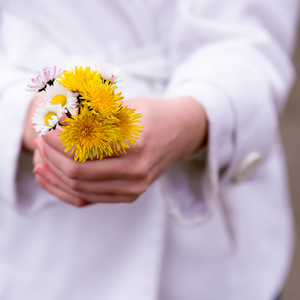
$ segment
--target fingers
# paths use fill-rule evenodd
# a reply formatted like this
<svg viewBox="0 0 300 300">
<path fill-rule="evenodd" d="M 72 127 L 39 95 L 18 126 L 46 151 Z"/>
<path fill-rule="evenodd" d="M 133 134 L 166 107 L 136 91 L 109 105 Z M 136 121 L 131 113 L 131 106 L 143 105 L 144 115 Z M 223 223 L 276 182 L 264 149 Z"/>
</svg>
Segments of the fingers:
<svg viewBox="0 0 300 300">
<path fill-rule="evenodd" d="M 137 160 L 137 154 L 132 161 L 129 155 L 117 157 L 105 158 L 102 160 L 97 160 L 87 161 L 84 163 L 76 162 L 71 158 L 62 153 L 56 149 L 50 146 L 42 140 L 42 143 L 38 145 L 42 151 L 44 156 L 59 170 L 69 178 L 77 180 L 93 181 L 117 179 L 144 179 L 148 174 L 149 168 L 146 160 Z"/>
<path fill-rule="evenodd" d="M 46 135 L 43 135 L 42 140 L 43 141 L 50 146 L 59 152 L 64 154 L 69 157 L 72 158 L 74 157 L 74 154 L 71 153 L 71 149 L 67 152 L 65 152 L 65 147 L 60 142 L 60 138 L 58 135 L 61 131 L 62 130 L 58 127 L 56 128 L 58 129 L 49 131 Z"/>
<path fill-rule="evenodd" d="M 35 167 L 34 172 L 37 174 L 36 177 L 38 183 L 47 190 L 59 198 L 68 203 L 78 206 L 84 206 L 88 203 L 108 203 L 131 202 L 135 200 L 138 196 L 138 194 L 134 195 L 127 195 L 108 193 L 101 193 L 97 194 L 85 193 L 74 190 L 67 185 L 63 182 L 50 171 L 46 165 L 39 164 L 39 165 Z"/>
<path fill-rule="evenodd" d="M 68 203 L 79 207 L 87 205 L 88 203 L 82 199 L 76 197 L 71 193 L 67 193 L 67 192 L 62 190 L 58 187 L 57 182 L 59 179 L 52 173 L 47 170 L 49 170 L 45 163 L 46 163 L 45 159 L 40 151 L 36 150 L 34 153 L 34 157 L 33 161 L 35 166 L 33 170 L 35 174 L 35 178 L 38 184 L 48 191 L 63 201 Z M 42 176 L 46 174 L 48 175 L 46 176 Z"/>
<path fill-rule="evenodd" d="M 39 184 L 47 190 L 65 202 L 78 206 L 86 205 L 86 203 L 120 203 L 118 202 L 128 203 L 132 202 L 138 198 L 148 187 L 148 182 L 144 178 L 140 179 L 120 178 L 113 178 L 117 174 L 112 173 L 108 176 L 105 176 L 110 173 L 101 169 L 107 165 L 102 163 L 107 160 L 109 162 L 118 159 L 109 158 L 102 161 L 92 161 L 81 164 L 66 156 L 42 141 L 36 141 L 42 151 L 35 151 L 34 164 L 35 164 L 34 173 L 36 173 L 36 179 Z M 80 168 L 88 164 L 88 169 L 79 170 L 79 174 L 83 177 L 87 174 L 94 180 L 86 180 L 70 178 L 70 173 L 65 174 L 63 171 L 74 164 Z M 95 178 L 105 178 L 105 180 L 95 180 Z M 96 177 L 91 173 L 96 171 Z M 52 158 L 51 162 L 47 156 Z M 76 176 L 76 178 L 80 178 L 81 176 Z"/>
<path fill-rule="evenodd" d="M 72 195 L 67 193 L 60 189 L 54 186 L 42 176 L 37 174 L 36 177 L 36 179 L 37 183 L 52 194 L 54 195 L 63 201 L 70 204 L 80 207 L 87 205 L 86 201 L 85 201 L 82 199 L 77 198 Z"/>
<path fill-rule="evenodd" d="M 148 185 L 147 181 L 143 180 L 114 180 L 96 181 L 92 181 L 72 180 L 67 177 L 59 170 L 48 161 L 46 160 L 47 165 L 38 165 L 34 171 L 39 174 L 43 176 L 53 185 L 78 198 L 86 199 L 86 200 L 90 201 L 90 199 L 97 199 L 98 195 L 112 194 L 120 196 L 121 195 L 128 196 L 136 198 L 141 194 L 147 189 Z"/>
<path fill-rule="evenodd" d="M 45 162 L 45 161 L 42 155 L 41 156 L 41 152 L 37 150 L 34 151 L 33 164 L 35 165 L 40 164 L 44 164 Z M 35 140 L 34 145 L 36 145 L 36 141 Z"/>
<path fill-rule="evenodd" d="M 65 148 L 61 142 L 60 141 L 59 133 L 63 130 L 59 127 L 57 127 L 56 130 L 50 130 L 47 134 L 42 136 L 42 140 L 51 147 L 62 153 L 67 156 L 73 159 L 74 157 L 74 152 L 72 153 L 73 148 L 66 152 L 65 153 Z M 104 153 L 103 156 L 104 157 L 117 157 L 123 154 L 117 153 L 113 153 L 113 154 L 109 156 Z M 62 123 L 64 122 L 63 120 Z"/>
</svg>

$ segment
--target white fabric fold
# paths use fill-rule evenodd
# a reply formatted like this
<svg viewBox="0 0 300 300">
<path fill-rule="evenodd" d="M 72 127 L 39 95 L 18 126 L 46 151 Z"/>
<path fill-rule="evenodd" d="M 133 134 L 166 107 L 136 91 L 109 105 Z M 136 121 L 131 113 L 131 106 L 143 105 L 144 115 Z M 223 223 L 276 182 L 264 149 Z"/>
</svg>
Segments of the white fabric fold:
<svg viewBox="0 0 300 300">
<path fill-rule="evenodd" d="M 25 87 L 26 85 L 24 79 L 10 84 L 7 88 L 1 90 L 0 99 L 0 120 L 1 136 L 0 159 L 0 165 L 4 166 L 9 164 L 10 168 L 6 168 L 0 172 L 0 180 L 1 184 L 0 193 L 0 199 L 5 202 L 14 205 L 17 197 L 16 190 L 16 180 L 18 164 L 18 160 L 21 150 L 22 145 L 21 144 L 23 133 L 25 120 L 29 106 L 33 98 L 25 96 Z M 8 112 L 11 117 L 7 118 Z"/>
<path fill-rule="evenodd" d="M 232 158 L 234 146 L 234 136 L 235 120 L 234 111 L 228 97 L 215 85 L 208 81 L 201 79 L 196 79 L 173 85 L 171 82 L 165 97 L 185 96 L 191 96 L 201 104 L 206 114 L 208 121 L 208 139 L 205 152 L 200 154 L 206 156 L 205 160 L 199 159 L 186 160 L 175 164 L 169 168 L 163 176 L 162 181 L 164 191 L 169 210 L 175 217 L 178 222 L 184 225 L 196 225 L 203 222 L 210 216 L 217 201 L 219 185 L 220 175 L 221 170 L 227 166 Z"/>
<path fill-rule="evenodd" d="M 209 125 L 208 132 L 208 138 L 207 165 L 205 169 L 198 168 L 198 189 L 203 189 L 202 193 L 194 191 L 185 182 L 191 182 L 191 177 L 196 178 L 192 165 L 188 167 L 184 164 L 196 164 L 189 161 L 178 164 L 166 172 L 165 194 L 168 195 L 168 202 L 172 213 L 182 224 L 198 224 L 210 214 L 213 201 L 218 197 L 221 178 L 224 174 L 225 185 L 229 183 L 241 160 L 251 151 L 259 151 L 263 157 L 267 156 L 276 137 L 278 124 L 278 116 L 283 110 L 287 96 L 294 79 L 294 70 L 286 51 L 290 51 L 293 43 L 292 35 L 288 41 L 281 31 L 267 30 L 272 27 L 271 23 L 262 25 L 261 21 L 262 15 L 258 14 L 246 20 L 239 20 L 243 14 L 248 15 L 247 4 L 242 4 L 236 8 L 241 13 L 229 20 L 215 18 L 213 14 L 208 18 L 203 18 L 200 13 L 209 9 L 210 5 L 194 1 L 179 1 L 177 8 L 178 17 L 174 22 L 174 30 L 170 40 L 170 51 L 174 68 L 164 97 L 191 96 L 201 104 L 206 112 Z M 178 51 L 186 40 L 194 41 L 187 53 Z M 183 185 L 181 193 L 175 193 L 173 189 L 181 181 Z M 253 0 L 253 7 L 264 10 L 264 5 Z M 275 10 L 272 15 L 273 19 L 279 11 Z M 288 30 L 287 24 L 283 24 L 284 30 Z M 278 43 L 285 39 L 284 45 Z M 257 139 L 257 132 L 261 134 Z M 205 177 L 206 184 L 202 183 Z M 295 2 L 294 7 L 299 7 Z"/>
</svg>

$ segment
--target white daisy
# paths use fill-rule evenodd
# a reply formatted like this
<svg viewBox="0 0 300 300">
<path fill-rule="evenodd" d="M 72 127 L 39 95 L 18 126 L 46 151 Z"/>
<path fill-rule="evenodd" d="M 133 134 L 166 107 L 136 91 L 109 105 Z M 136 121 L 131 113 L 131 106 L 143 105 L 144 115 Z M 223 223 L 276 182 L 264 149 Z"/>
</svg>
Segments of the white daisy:
<svg viewBox="0 0 300 300">
<path fill-rule="evenodd" d="M 45 102 L 50 104 L 55 105 L 60 103 L 65 113 L 67 113 L 67 109 L 71 110 L 72 108 L 76 106 L 78 102 L 77 98 L 79 94 L 73 92 L 69 90 L 65 87 L 56 82 L 51 86 L 48 85 L 45 90 L 45 91 L 41 96 L 45 101 Z"/>
<path fill-rule="evenodd" d="M 124 81 L 124 74 L 121 70 L 121 69 L 107 62 L 102 62 L 97 68 L 97 70 L 103 79 L 115 83 L 115 82 Z"/>
<path fill-rule="evenodd" d="M 26 91 L 33 94 L 43 91 L 46 87 L 48 83 L 48 85 L 52 85 L 55 80 L 58 76 L 62 74 L 61 69 L 57 70 L 56 66 L 52 66 L 54 67 L 45 67 L 42 72 L 37 71 L 38 75 L 36 78 L 32 78 L 30 84 L 27 85 L 27 87 Z"/>
<path fill-rule="evenodd" d="M 32 119 L 32 123 L 36 125 L 32 127 L 34 128 L 36 132 L 40 132 L 39 136 L 45 135 L 47 132 L 56 127 L 59 122 L 61 117 L 62 117 L 63 110 L 60 104 L 56 105 L 52 105 L 47 103 L 41 103 L 37 108 Z"/>
</svg>

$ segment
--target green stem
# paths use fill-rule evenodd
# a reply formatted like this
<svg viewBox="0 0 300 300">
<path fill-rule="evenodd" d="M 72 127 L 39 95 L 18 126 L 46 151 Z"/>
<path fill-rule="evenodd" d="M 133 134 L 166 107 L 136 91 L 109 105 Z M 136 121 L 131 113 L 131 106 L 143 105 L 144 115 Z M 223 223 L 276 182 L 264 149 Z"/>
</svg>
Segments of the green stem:
<svg viewBox="0 0 300 300">
<path fill-rule="evenodd" d="M 66 114 L 69 118 L 73 119 L 73 117 L 71 113 L 70 113 L 68 109 L 67 110 Z"/>
</svg>

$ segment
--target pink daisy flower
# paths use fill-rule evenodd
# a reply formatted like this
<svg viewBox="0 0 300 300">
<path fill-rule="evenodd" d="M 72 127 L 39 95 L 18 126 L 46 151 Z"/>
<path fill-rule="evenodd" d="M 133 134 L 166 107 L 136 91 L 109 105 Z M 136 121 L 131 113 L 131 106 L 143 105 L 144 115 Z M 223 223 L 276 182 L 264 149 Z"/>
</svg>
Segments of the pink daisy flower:
<svg viewBox="0 0 300 300">
<path fill-rule="evenodd" d="M 53 85 L 54 82 L 57 77 L 62 74 L 61 69 L 57 69 L 57 68 L 58 67 L 55 66 L 51 67 L 45 67 L 42 72 L 37 71 L 38 75 L 36 78 L 32 78 L 30 84 L 27 85 L 26 91 L 32 94 L 38 93 L 39 92 L 44 91 L 47 85 Z"/>
</svg>

